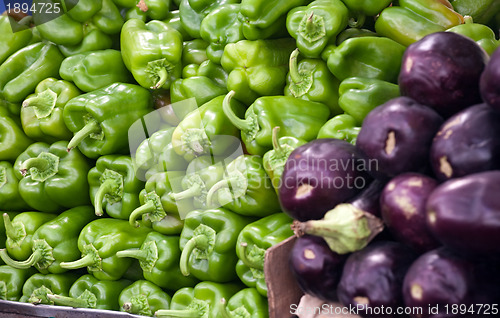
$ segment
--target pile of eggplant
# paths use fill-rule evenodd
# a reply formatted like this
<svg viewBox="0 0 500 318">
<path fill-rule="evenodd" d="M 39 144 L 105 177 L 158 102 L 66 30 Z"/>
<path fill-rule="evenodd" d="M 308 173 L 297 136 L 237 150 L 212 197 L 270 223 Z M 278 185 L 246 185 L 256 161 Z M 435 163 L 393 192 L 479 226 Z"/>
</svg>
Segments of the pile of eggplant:
<svg viewBox="0 0 500 318">
<path fill-rule="evenodd" d="M 290 267 L 303 291 L 327 301 L 340 301 L 344 306 L 357 308 L 356 313 L 364 317 L 500 317 L 500 170 L 500 49 L 489 56 L 474 42 L 453 33 L 439 32 L 427 36 L 408 47 L 404 54 L 399 79 L 401 96 L 379 106 L 369 113 L 365 118 L 355 146 L 339 139 L 318 139 L 295 149 L 286 162 L 279 190 L 280 203 L 284 211 L 295 219 L 294 228 L 298 238 L 290 256 Z"/>
</svg>

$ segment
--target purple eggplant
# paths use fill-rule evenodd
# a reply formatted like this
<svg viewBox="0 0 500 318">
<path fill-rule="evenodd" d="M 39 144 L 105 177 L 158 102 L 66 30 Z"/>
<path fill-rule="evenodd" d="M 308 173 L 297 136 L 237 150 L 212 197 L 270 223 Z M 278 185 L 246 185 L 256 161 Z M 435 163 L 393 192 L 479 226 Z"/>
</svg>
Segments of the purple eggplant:
<svg viewBox="0 0 500 318">
<path fill-rule="evenodd" d="M 339 285 L 337 290 L 338 298 L 343 305 L 355 307 L 359 309 L 364 308 L 359 312 L 364 317 L 400 317 L 396 315 L 396 307 L 403 306 L 403 301 L 401 290 L 406 272 L 417 256 L 415 252 L 405 245 L 397 242 L 386 241 L 373 243 L 364 249 L 350 255 L 345 263 Z M 383 307 L 386 308 L 390 307 L 393 311 L 392 316 L 387 309 L 382 315 L 379 310 Z"/>
<path fill-rule="evenodd" d="M 300 221 L 319 219 L 323 217 L 325 213 L 340 203 L 347 201 L 361 191 L 370 182 L 369 169 L 369 163 L 362 159 L 356 147 L 346 141 L 334 139 L 318 139 L 296 148 L 289 156 L 284 168 L 279 189 L 279 198 L 283 211 L 290 216 Z"/>
<path fill-rule="evenodd" d="M 434 138 L 431 148 L 430 161 L 436 177 L 442 181 L 474 173 L 491 170 L 500 169 L 500 112 L 497 112 L 485 104 L 479 104 L 467 108 L 449 118 L 442 126 Z"/>
<path fill-rule="evenodd" d="M 439 184 L 436 180 L 428 176 L 418 173 L 404 173 L 394 178 L 388 183 L 384 189 L 380 199 L 382 218 L 387 227 L 398 241 L 408 245 L 419 252 L 425 252 L 436 248 L 441 245 L 433 236 L 427 227 L 426 220 L 426 202 L 428 197 Z"/>
<path fill-rule="evenodd" d="M 351 205 L 358 209 L 371 214 L 377 217 L 381 217 L 380 205 L 379 203 L 381 194 L 387 182 L 384 180 L 375 179 L 364 189 L 357 195 L 353 198 L 348 201 Z"/>
<path fill-rule="evenodd" d="M 310 294 L 326 301 L 336 301 L 336 289 L 346 257 L 345 255 L 340 255 L 331 251 L 325 241 L 320 237 L 308 235 L 297 238 L 295 243 L 290 253 L 289 263 L 291 270 L 303 292 Z"/>
<path fill-rule="evenodd" d="M 427 224 L 433 235 L 444 245 L 465 255 L 470 255 L 480 257 L 500 257 L 500 171 L 488 171 L 450 180 L 438 186 L 430 195 L 427 202 Z"/>
<path fill-rule="evenodd" d="M 500 49 L 496 49 L 492 55 L 481 76 L 480 81 L 480 90 L 483 101 L 496 110 L 500 112 L 500 87 L 498 84 L 500 81 Z"/>
<path fill-rule="evenodd" d="M 417 171 L 427 165 L 430 145 L 435 134 L 443 122 L 442 117 L 429 107 L 420 104 L 408 97 L 397 97 L 373 109 L 365 118 L 360 132 L 357 139 L 356 145 L 361 151 L 367 160 L 373 160 L 378 168 L 369 170 L 375 177 L 380 178 L 392 177 L 401 173 L 411 171 Z"/>
<path fill-rule="evenodd" d="M 452 315 L 452 304 L 467 305 L 472 304 L 473 300 L 475 281 L 474 274 L 474 264 L 470 261 L 460 257 L 444 248 L 440 248 L 428 252 L 422 255 L 411 265 L 405 277 L 402 290 L 405 307 L 420 308 L 421 311 L 410 316 L 415 318 L 444 317 L 465 317 L 459 314 L 457 315 Z"/>
<path fill-rule="evenodd" d="M 467 107 L 481 102 L 479 86 L 479 79 L 489 58 L 488 54 L 474 41 L 462 35 L 451 32 L 437 32 L 426 36 L 419 41 L 408 46 L 403 56 L 402 65 L 398 80 L 402 96 L 408 96 L 422 104 L 430 106 L 443 116 L 448 117 Z"/>
</svg>

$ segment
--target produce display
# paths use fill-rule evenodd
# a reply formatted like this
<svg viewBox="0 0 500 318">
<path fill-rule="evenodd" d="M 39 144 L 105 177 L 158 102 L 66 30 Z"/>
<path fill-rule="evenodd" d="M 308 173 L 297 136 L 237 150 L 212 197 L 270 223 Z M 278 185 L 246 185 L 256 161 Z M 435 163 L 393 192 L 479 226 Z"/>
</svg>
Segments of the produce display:
<svg viewBox="0 0 500 318">
<path fill-rule="evenodd" d="M 150 317 L 269 318 L 268 281 L 264 266 L 267 250 L 293 236 L 297 237 L 286 262 L 271 266 L 288 267 L 301 290 L 327 303 L 335 301 L 361 317 L 491 317 L 500 315 L 500 87 L 500 2 L 496 0 L 85 0 L 76 1 L 34 0 L 27 3 L 6 1 L 0 19 L 0 260 L 0 300 L 125 312 Z M 315 308 L 293 309 L 279 317 L 299 316 Z"/>
</svg>

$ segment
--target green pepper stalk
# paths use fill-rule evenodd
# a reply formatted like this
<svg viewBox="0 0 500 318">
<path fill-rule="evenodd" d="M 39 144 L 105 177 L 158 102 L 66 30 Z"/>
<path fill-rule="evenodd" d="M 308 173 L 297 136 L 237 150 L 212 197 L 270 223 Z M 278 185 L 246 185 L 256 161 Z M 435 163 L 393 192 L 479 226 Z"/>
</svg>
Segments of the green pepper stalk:
<svg viewBox="0 0 500 318">
<path fill-rule="evenodd" d="M 29 206 L 27 204 L 20 195 L 18 187 L 19 181 L 17 178 L 11 163 L 6 161 L 0 161 L 0 205 L 4 210 L 11 211 L 24 211 L 29 210 Z"/>
<path fill-rule="evenodd" d="M 67 210 L 51 220 L 43 224 L 33 233 L 31 246 L 32 254 L 24 261 L 16 261 L 10 258 L 6 250 L 0 250 L 0 256 L 6 264 L 14 268 L 25 269 L 35 266 L 39 272 L 62 273 L 68 270 L 59 267 L 61 262 L 74 261 L 80 257 L 77 245 L 78 236 L 81 230 L 91 221 L 96 218 L 90 206 L 82 206 Z M 4 223 L 10 227 L 8 217 L 4 216 Z"/>
<path fill-rule="evenodd" d="M 2 265 L 0 268 L 0 300 L 18 301 L 22 294 L 22 288 L 28 278 L 37 272 L 33 268 L 25 269 L 17 269 L 7 265 Z"/>
<path fill-rule="evenodd" d="M 246 288 L 241 290 L 232 296 L 228 301 L 224 301 L 222 305 L 225 306 L 225 310 L 224 317 L 231 318 L 247 317 L 256 318 L 269 318 L 268 303 L 267 299 L 258 292 L 256 288 Z"/>
<path fill-rule="evenodd" d="M 87 308 L 107 310 L 119 310 L 118 298 L 121 291 L 132 283 L 127 280 L 109 281 L 97 280 L 93 275 L 86 274 L 77 279 L 72 285 L 69 291 L 69 295 L 65 296 L 56 294 L 47 294 L 47 298 L 56 305 L 78 308 Z"/>
<path fill-rule="evenodd" d="M 139 249 L 130 249 L 118 251 L 116 254 L 117 257 L 127 257 L 137 259 L 143 272 L 144 278 L 149 281 L 154 283 L 160 287 L 174 291 L 184 287 L 193 287 L 198 281 L 194 276 L 184 276 L 179 267 L 179 262 L 181 255 L 181 250 L 179 246 L 179 236 L 169 236 L 153 231 L 148 234 L 144 242 Z"/>
<path fill-rule="evenodd" d="M 133 314 L 136 314 L 146 316 L 153 316 L 154 313 L 159 310 L 168 310 L 170 306 L 171 297 L 159 287 L 150 281 L 142 280 L 138 280 L 122 290 L 119 296 L 119 300 L 120 310 Z"/>
<path fill-rule="evenodd" d="M 4 108 L 4 103 L 7 104 L 8 102 L 0 100 L 0 160 L 15 161 L 18 156 L 33 142 L 29 137 L 27 137 L 20 124 L 17 117 L 9 112 L 5 106 Z"/>
<path fill-rule="evenodd" d="M 344 140 L 354 145 L 356 144 L 357 137 L 362 128 L 357 124 L 354 118 L 347 114 L 343 114 L 335 116 L 331 119 L 322 127 L 318 133 L 318 139 L 325 138 L 332 138 L 337 139 Z"/>
<path fill-rule="evenodd" d="M 71 286 L 80 276 L 76 273 L 72 273 L 68 272 L 63 274 L 45 274 L 37 273 L 29 277 L 26 281 L 23 287 L 23 294 L 19 300 L 21 302 L 29 302 L 35 304 L 46 304 L 53 305 L 54 303 L 48 298 L 47 294 L 55 294 L 64 296 L 68 296 Z"/>
</svg>

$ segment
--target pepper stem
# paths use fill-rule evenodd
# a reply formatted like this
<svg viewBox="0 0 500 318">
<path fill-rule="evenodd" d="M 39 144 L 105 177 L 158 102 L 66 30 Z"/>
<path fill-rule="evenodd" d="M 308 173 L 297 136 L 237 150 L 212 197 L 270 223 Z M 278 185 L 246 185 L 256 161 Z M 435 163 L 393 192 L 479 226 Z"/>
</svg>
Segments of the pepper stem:
<svg viewBox="0 0 500 318">
<path fill-rule="evenodd" d="M 181 192 L 177 193 L 172 193 L 171 192 L 170 197 L 176 201 L 195 197 L 200 196 L 202 192 L 202 187 L 198 184 L 193 184 L 191 187 Z"/>
<path fill-rule="evenodd" d="M 71 297 L 58 295 L 54 294 L 47 294 L 47 297 L 57 305 L 61 306 L 65 306 L 77 308 L 92 308 L 89 304 L 87 300 L 79 298 L 75 298 Z"/>
<path fill-rule="evenodd" d="M 42 256 L 42 255 L 41 251 L 37 250 L 32 253 L 29 258 L 24 261 L 17 261 L 12 259 L 8 254 L 6 250 L 7 249 L 1 249 L 0 252 L 0 257 L 5 263 L 5 264 L 18 269 L 27 269 L 33 266 L 37 263 L 38 263 Z"/>
<path fill-rule="evenodd" d="M 137 259 L 141 261 L 147 261 L 148 259 L 148 252 L 144 250 L 140 249 L 126 249 L 128 250 L 123 250 L 116 252 L 116 256 L 120 258 L 125 258 L 125 257 Z"/>
<path fill-rule="evenodd" d="M 0 167 L 0 188 L 2 188 L 6 183 L 7 185 L 7 172 L 5 167 Z"/>
<path fill-rule="evenodd" d="M 474 23 L 473 18 L 473 17 L 469 15 L 465 15 L 464 18 L 464 24 L 472 24 Z"/>
<path fill-rule="evenodd" d="M 157 75 L 159 78 L 158 82 L 152 87 L 150 88 L 153 89 L 157 89 L 163 86 L 166 82 L 168 78 L 168 73 L 166 68 L 164 67 L 162 68 L 160 68 L 157 74 Z"/>
<path fill-rule="evenodd" d="M 275 151 L 276 152 L 282 152 L 283 150 L 283 149 L 280 143 L 279 144 L 278 134 L 280 130 L 280 128 L 279 126 L 275 126 L 273 129 L 272 134 L 272 140 L 273 148 Z"/>
<path fill-rule="evenodd" d="M 252 130 L 252 126 L 250 121 L 239 118 L 234 112 L 231 107 L 230 102 L 232 98 L 235 94 L 235 90 L 231 90 L 225 97 L 223 101 L 223 107 L 222 105 L 223 111 L 224 113 L 232 124 L 237 128 L 242 131 L 248 131 Z"/>
<path fill-rule="evenodd" d="M 7 213 L 3 213 L 3 218 L 5 229 L 6 236 L 11 239 L 13 239 L 18 236 L 18 232 L 13 225 L 8 214 Z"/>
<path fill-rule="evenodd" d="M 242 253 L 240 253 L 240 258 L 243 262 L 243 263 L 249 267 L 250 267 L 257 269 L 262 270 L 264 269 L 264 265 L 263 262 L 252 260 L 247 257 L 247 253 L 248 245 L 246 242 L 242 242 L 241 245 L 242 249 Z"/>
<path fill-rule="evenodd" d="M 155 312 L 155 317 L 177 318 L 201 318 L 202 316 L 203 315 L 199 312 L 200 311 L 187 309 L 188 310 L 177 310 L 167 309 L 163 309 Z"/>
<path fill-rule="evenodd" d="M 212 205 L 213 197 L 217 191 L 218 191 L 223 188 L 229 188 L 229 181 L 227 180 L 220 180 L 211 187 L 207 193 L 207 200 L 206 202 L 207 206 L 211 206 Z"/>
<path fill-rule="evenodd" d="M 83 140 L 93 133 L 98 133 L 102 130 L 99 124 L 96 120 L 90 120 L 82 129 L 75 133 L 73 137 L 68 144 L 67 148 L 68 152 L 72 149 L 79 145 Z"/>
<path fill-rule="evenodd" d="M 98 216 L 102 216 L 103 214 L 102 202 L 104 199 L 105 195 L 112 192 L 114 188 L 115 182 L 115 180 L 110 179 L 106 179 L 100 186 L 96 193 L 94 202 L 95 208 L 95 214 Z"/>
<path fill-rule="evenodd" d="M 46 170 L 50 167 L 50 163 L 46 158 L 36 157 L 34 158 L 30 158 L 24 161 L 21 165 L 20 170 L 23 176 L 25 176 L 26 175 L 28 170 L 32 168 L 36 168 L 41 171 L 45 171 Z"/>
<path fill-rule="evenodd" d="M 300 75 L 298 71 L 298 65 L 297 61 L 299 53 L 299 49 L 297 48 L 291 53 L 289 61 L 289 73 L 293 82 L 296 84 L 300 83 L 302 81 L 302 77 Z"/>
<path fill-rule="evenodd" d="M 129 221 L 130 225 L 134 226 L 135 227 L 139 227 L 139 222 L 136 220 L 145 214 L 151 213 L 155 211 L 155 206 L 154 202 L 150 201 L 149 201 L 137 208 L 130 214 Z"/>
<path fill-rule="evenodd" d="M 348 23 L 349 27 L 354 28 L 360 28 L 364 25 L 366 17 L 364 14 L 362 14 L 358 13 L 355 17 L 350 17 L 348 21 Z"/>
<path fill-rule="evenodd" d="M 187 242 L 182 251 L 179 264 L 181 272 L 185 276 L 189 276 L 190 274 L 189 268 L 188 264 L 190 256 L 195 248 L 204 249 L 208 248 L 208 238 L 204 235 L 195 235 Z"/>
<path fill-rule="evenodd" d="M 89 254 L 88 254 L 78 260 L 70 262 L 62 262 L 60 263 L 60 267 L 66 269 L 77 269 L 86 267 L 94 265 L 95 261 L 93 255 Z"/>
<path fill-rule="evenodd" d="M 221 318 L 232 318 L 227 311 L 227 302 L 225 298 L 221 298 L 221 299 L 218 305 L 219 307 L 218 313 L 219 313 Z"/>
<path fill-rule="evenodd" d="M 24 100 L 21 107 L 33 107 L 35 115 L 38 119 L 45 118 L 51 115 L 53 110 L 55 107 L 58 95 L 50 89 L 48 89 Z"/>
</svg>

